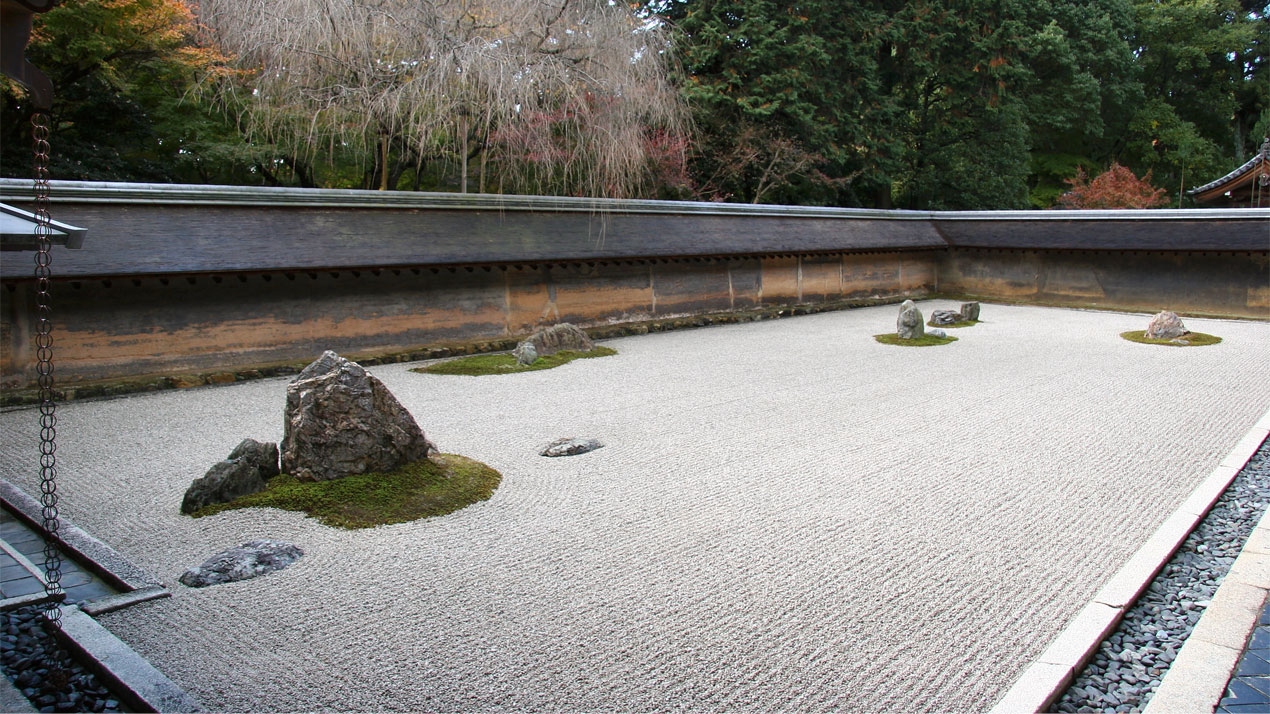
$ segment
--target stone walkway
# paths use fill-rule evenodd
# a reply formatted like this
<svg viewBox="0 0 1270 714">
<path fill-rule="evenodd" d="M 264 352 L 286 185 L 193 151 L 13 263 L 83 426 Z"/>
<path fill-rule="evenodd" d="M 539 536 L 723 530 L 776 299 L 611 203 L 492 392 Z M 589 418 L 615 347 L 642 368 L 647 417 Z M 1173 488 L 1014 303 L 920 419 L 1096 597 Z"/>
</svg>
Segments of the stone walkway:
<svg viewBox="0 0 1270 714">
<path fill-rule="evenodd" d="M 286 511 L 236 511 L 194 521 L 178 511 L 183 490 L 244 438 L 280 440 L 285 378 L 66 405 L 59 412 L 60 491 L 67 516 L 173 586 L 173 596 L 100 616 L 100 621 L 212 710 L 630 711 L 639 710 L 985 711 L 1270 406 L 1270 324 L 1188 319 L 1188 327 L 1226 338 L 1220 346 L 1178 349 L 1128 343 L 1118 333 L 1142 328 L 1149 316 L 985 304 L 982 324 L 951 333 L 962 339 L 948 346 L 916 349 L 879 345 L 871 335 L 894 330 L 895 306 L 610 340 L 620 354 L 543 372 L 476 378 L 414 374 L 404 364 L 373 368 L 443 450 L 477 458 L 505 475 L 494 498 L 446 517 L 361 531 L 339 531 Z M 285 572 L 197 591 L 174 584 L 177 576 L 209 555 L 260 536 L 296 542 L 307 554 Z M 0 475 L 30 493 L 39 489 L 28 469 L 37 435 L 29 410 L 0 413 Z M 545 460 L 536 450 L 565 435 L 600 439 L 607 447 L 581 456 Z M 922 312 L 958 304 L 927 300 Z"/>
<path fill-rule="evenodd" d="M 1226 693 L 1216 710 L 1219 714 L 1270 713 L 1270 601 L 1263 608 L 1253 635 L 1243 656 L 1228 685 Z"/>
</svg>

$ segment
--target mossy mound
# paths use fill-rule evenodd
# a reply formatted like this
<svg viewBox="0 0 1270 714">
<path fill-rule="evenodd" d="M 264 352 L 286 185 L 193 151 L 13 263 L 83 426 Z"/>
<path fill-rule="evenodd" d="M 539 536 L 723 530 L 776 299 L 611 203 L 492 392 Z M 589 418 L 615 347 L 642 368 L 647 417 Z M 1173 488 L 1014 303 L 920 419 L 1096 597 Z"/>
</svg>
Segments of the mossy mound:
<svg viewBox="0 0 1270 714">
<path fill-rule="evenodd" d="M 945 345 L 957 341 L 958 338 L 949 336 L 941 338 L 925 334 L 922 337 L 914 339 L 903 339 L 894 333 L 886 333 L 873 336 L 877 341 L 884 344 L 915 347 Z"/>
<path fill-rule="evenodd" d="M 231 502 L 206 507 L 191 514 L 197 518 L 239 508 L 268 507 L 303 512 L 329 526 L 353 529 L 405 522 L 447 514 L 474 503 L 489 499 L 501 481 L 500 473 L 481 463 L 455 454 L 443 454 L 408 464 L 391 472 L 362 474 L 328 481 L 302 482 L 287 474 L 281 474 L 269 480 L 265 491 L 241 497 Z"/>
<path fill-rule="evenodd" d="M 1138 343 L 1170 346 L 1174 347 L 1203 346 L 1221 343 L 1222 338 L 1204 333 L 1189 332 L 1178 338 L 1187 342 L 1189 344 L 1183 344 L 1167 339 L 1150 339 L 1145 336 L 1145 329 L 1120 333 L 1121 337 L 1129 341 Z"/>
<path fill-rule="evenodd" d="M 412 369 L 413 372 L 433 374 L 475 376 L 495 374 L 510 374 L 549 369 L 563 365 L 576 359 L 598 358 L 617 354 L 616 350 L 606 347 L 597 347 L 585 353 L 565 350 L 548 356 L 539 358 L 529 365 L 520 365 L 513 356 L 507 353 L 475 355 Z"/>
<path fill-rule="evenodd" d="M 945 328 L 959 328 L 970 327 L 980 323 L 980 320 L 965 320 L 948 324 L 938 325 L 928 321 L 926 324 L 930 327 Z"/>
</svg>

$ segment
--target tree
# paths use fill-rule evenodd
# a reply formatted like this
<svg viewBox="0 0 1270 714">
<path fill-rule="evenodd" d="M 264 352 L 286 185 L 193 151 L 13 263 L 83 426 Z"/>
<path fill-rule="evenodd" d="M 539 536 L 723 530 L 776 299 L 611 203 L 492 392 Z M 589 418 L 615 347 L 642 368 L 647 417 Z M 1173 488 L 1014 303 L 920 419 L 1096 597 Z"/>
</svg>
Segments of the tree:
<svg viewBox="0 0 1270 714">
<path fill-rule="evenodd" d="M 371 155 L 376 188 L 396 188 L 400 175 L 412 166 L 417 178 L 428 162 L 446 162 L 458 168 L 460 190 L 469 190 L 472 160 L 478 160 L 478 186 L 532 187 L 542 191 L 599 195 L 629 195 L 643 190 L 648 174 L 647 138 L 655 131 L 681 132 L 682 104 L 668 82 L 669 48 L 659 29 L 645 24 L 625 4 L 578 0 L 203 0 L 201 15 L 219 45 L 234 55 L 236 67 L 253 72 L 245 86 L 222 82 L 220 97 L 239 109 L 250 136 L 283 143 L 303 157 L 338 149 Z M 487 169 L 498 173 L 497 182 L 486 178 Z"/>
<path fill-rule="evenodd" d="M 1066 209 L 1144 209 L 1155 208 L 1169 204 L 1169 199 L 1165 190 L 1152 185 L 1150 170 L 1140 179 L 1129 169 L 1114 162 L 1109 168 L 1091 181 L 1087 177 L 1083 169 L 1078 169 L 1075 177 L 1066 181 L 1072 188 L 1059 197 L 1056 207 Z"/>
<path fill-rule="evenodd" d="M 196 29 L 190 9 L 179 0 L 65 0 L 59 7 L 36 17 L 28 57 L 49 76 L 56 90 L 51 115 L 51 172 L 55 178 L 90 180 L 260 182 L 249 170 L 269 154 L 268 148 L 245 145 L 232 123 L 201 105 L 188 92 L 196 77 L 213 71 L 222 58 L 213 51 L 192 45 Z M 28 107 L 22 89 L 4 79 L 1 169 L 6 176 L 30 176 Z"/>
</svg>

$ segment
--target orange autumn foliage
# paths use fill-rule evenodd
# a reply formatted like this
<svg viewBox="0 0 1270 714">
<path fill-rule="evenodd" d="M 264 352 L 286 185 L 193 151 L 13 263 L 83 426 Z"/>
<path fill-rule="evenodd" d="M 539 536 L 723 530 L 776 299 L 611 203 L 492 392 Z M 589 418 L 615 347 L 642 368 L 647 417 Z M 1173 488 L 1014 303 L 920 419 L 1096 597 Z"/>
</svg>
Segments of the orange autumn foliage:
<svg viewBox="0 0 1270 714">
<path fill-rule="evenodd" d="M 1083 169 L 1078 169 L 1076 177 L 1064 180 L 1073 188 L 1059 196 L 1055 207 L 1062 209 L 1144 209 L 1161 207 L 1169 203 L 1165 190 L 1151 185 L 1151 170 L 1140 179 L 1129 169 L 1113 161 L 1110 168 L 1090 181 Z"/>
</svg>

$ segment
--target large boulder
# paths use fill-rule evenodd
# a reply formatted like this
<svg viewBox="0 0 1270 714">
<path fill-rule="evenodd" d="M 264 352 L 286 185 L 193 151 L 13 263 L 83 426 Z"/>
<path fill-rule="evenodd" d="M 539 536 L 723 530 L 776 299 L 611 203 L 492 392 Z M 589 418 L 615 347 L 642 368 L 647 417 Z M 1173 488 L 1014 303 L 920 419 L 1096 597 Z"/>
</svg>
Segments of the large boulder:
<svg viewBox="0 0 1270 714">
<path fill-rule="evenodd" d="M 1177 314 L 1169 311 L 1162 311 L 1152 318 L 1144 336 L 1149 339 L 1164 339 L 1171 340 L 1180 337 L 1188 332 Z"/>
<path fill-rule="evenodd" d="M 923 317 L 920 311 L 912 300 L 906 300 L 902 303 L 897 322 L 897 334 L 902 339 L 914 339 L 922 337 L 924 333 Z"/>
<path fill-rule="evenodd" d="M 258 539 L 217 554 L 196 567 L 189 569 L 178 578 L 180 582 L 189 587 L 202 587 L 248 579 L 285 568 L 299 559 L 304 552 L 295 545 L 276 540 Z"/>
<path fill-rule="evenodd" d="M 562 323 L 537 331 L 524 341 L 533 345 L 537 357 L 545 357 L 563 350 L 582 352 L 587 352 L 594 349 L 595 345 L 587 333 L 580 328 L 569 323 Z"/>
<path fill-rule="evenodd" d="M 981 306 L 979 302 L 969 302 L 962 304 L 959 312 L 965 321 L 978 321 L 980 316 Z"/>
<path fill-rule="evenodd" d="M 287 388 L 281 470 L 302 480 L 321 481 L 374 471 L 386 471 L 426 457 L 432 447 L 411 415 L 380 381 L 358 364 L 329 351 L 304 369 Z"/>
<path fill-rule="evenodd" d="M 232 451 L 226 459 L 216 464 L 202 477 L 193 481 L 184 496 L 181 507 L 181 513 L 191 513 L 209 505 L 229 502 L 239 497 L 265 490 L 266 480 L 279 474 L 279 451 L 276 443 L 261 443 L 251 439 L 245 439 Z"/>
</svg>

